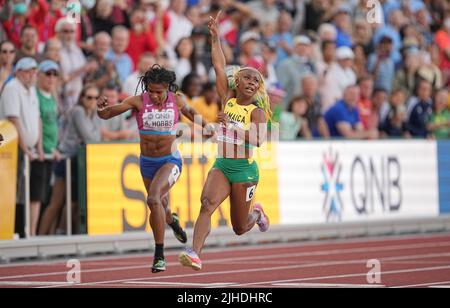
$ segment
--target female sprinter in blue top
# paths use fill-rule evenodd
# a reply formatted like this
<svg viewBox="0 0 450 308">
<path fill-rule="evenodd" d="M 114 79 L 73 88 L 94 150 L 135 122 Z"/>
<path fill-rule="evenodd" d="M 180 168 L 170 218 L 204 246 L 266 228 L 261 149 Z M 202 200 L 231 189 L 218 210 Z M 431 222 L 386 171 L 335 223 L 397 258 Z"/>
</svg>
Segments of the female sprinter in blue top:
<svg viewBox="0 0 450 308">
<path fill-rule="evenodd" d="M 174 146 L 176 137 L 177 124 L 179 120 L 180 112 L 193 122 L 196 111 L 188 106 L 184 96 L 175 92 L 177 88 L 175 84 L 176 78 L 175 73 L 155 64 L 141 79 L 142 94 L 125 99 L 120 105 L 108 106 L 107 98 L 101 97 L 98 102 L 98 115 L 105 120 L 114 117 L 130 110 L 134 111 L 140 134 L 140 147 L 141 151 L 140 162 L 141 173 L 148 195 L 147 203 L 150 210 L 150 224 L 153 232 L 155 243 L 155 254 L 152 269 L 153 274 L 167 270 L 164 255 L 164 245 L 165 223 L 170 225 L 177 239 L 183 243 L 187 243 L 187 235 L 180 225 L 177 214 L 171 214 L 167 197 L 169 191 L 179 178 L 182 170 L 182 160 L 180 154 Z M 204 127 L 208 124 L 202 120 L 202 126 Z"/>
</svg>

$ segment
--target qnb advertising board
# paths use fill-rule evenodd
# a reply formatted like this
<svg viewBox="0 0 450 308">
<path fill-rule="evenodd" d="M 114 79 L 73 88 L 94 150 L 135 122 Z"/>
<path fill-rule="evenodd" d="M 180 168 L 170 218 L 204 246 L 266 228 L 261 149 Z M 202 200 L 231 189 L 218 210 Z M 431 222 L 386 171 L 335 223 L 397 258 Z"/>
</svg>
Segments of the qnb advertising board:
<svg viewBox="0 0 450 308">
<path fill-rule="evenodd" d="M 437 160 L 437 147 L 434 141 L 379 141 L 369 142 L 333 141 L 329 142 L 305 142 L 270 144 L 256 151 L 255 158 L 260 168 L 260 180 L 254 200 L 263 204 L 272 224 L 290 224 L 340 222 L 416 217 L 439 216 Z M 129 231 L 150 230 L 148 219 L 149 211 L 146 205 L 147 194 L 139 172 L 139 144 L 93 144 L 86 147 L 87 184 L 87 222 L 89 234 L 115 234 Z M 179 147 L 183 157 L 183 169 L 181 177 L 169 194 L 169 201 L 172 211 L 179 214 L 183 225 L 192 226 L 200 211 L 200 197 L 208 172 L 214 163 L 216 148 L 212 145 L 185 144 Z M 231 225 L 228 199 L 212 216 L 212 226 Z"/>
<path fill-rule="evenodd" d="M 429 141 L 375 141 L 369 142 L 335 141 L 337 142 L 281 143 L 278 148 L 278 163 L 281 218 L 281 223 L 286 224 L 333 222 L 343 222 L 400 218 L 439 216 L 439 200 L 436 143 Z"/>
</svg>

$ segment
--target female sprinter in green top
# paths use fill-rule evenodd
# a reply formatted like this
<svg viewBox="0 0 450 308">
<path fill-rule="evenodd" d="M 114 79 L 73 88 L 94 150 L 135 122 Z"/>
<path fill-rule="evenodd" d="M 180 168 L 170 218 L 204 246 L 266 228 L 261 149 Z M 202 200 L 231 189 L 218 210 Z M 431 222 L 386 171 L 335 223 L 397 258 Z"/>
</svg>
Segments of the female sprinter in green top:
<svg viewBox="0 0 450 308">
<path fill-rule="evenodd" d="M 252 158 L 252 147 L 259 146 L 265 141 L 267 133 L 267 119 L 271 116 L 270 103 L 265 89 L 263 76 L 256 70 L 252 68 L 242 68 L 235 72 L 233 80 L 236 89 L 230 89 L 226 72 L 226 62 L 220 43 L 218 24 L 219 13 L 216 19 L 210 17 L 209 27 L 212 38 L 212 60 L 216 75 L 217 90 L 222 102 L 224 111 L 219 114 L 220 127 L 217 136 L 219 147 L 219 156 L 208 176 L 201 196 L 201 210 L 194 229 L 193 247 L 180 254 L 179 259 L 181 264 L 201 271 L 202 265 L 199 257 L 211 227 L 211 216 L 226 198 L 230 195 L 231 207 L 231 221 L 235 234 L 241 235 L 249 231 L 257 223 L 261 232 L 267 231 L 269 227 L 269 221 L 262 208 L 258 203 L 250 210 L 257 185 L 259 181 L 259 172 L 257 164 Z"/>
</svg>

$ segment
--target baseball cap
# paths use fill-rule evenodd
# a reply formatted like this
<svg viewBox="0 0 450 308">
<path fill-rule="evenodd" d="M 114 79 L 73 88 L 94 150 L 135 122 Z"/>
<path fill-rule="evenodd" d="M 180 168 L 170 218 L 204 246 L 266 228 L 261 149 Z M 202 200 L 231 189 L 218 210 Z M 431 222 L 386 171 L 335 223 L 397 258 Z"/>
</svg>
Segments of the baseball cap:
<svg viewBox="0 0 450 308">
<path fill-rule="evenodd" d="M 354 59 L 354 54 L 351 48 L 350 48 L 346 46 L 341 46 L 343 47 L 339 47 L 336 51 L 336 58 L 339 60 L 350 59 Z"/>
<path fill-rule="evenodd" d="M 258 33 L 251 31 L 247 31 L 242 34 L 239 40 L 239 43 L 242 44 L 250 40 L 252 40 L 259 41 L 261 37 L 260 36 Z"/>
<path fill-rule="evenodd" d="M 15 67 L 15 71 L 24 70 L 36 69 L 38 65 L 37 64 L 36 60 L 30 57 L 24 57 L 18 61 Z"/>
<path fill-rule="evenodd" d="M 59 71 L 59 67 L 57 63 L 51 60 L 46 60 L 42 62 L 41 62 L 39 66 L 39 71 L 45 73 L 52 70 L 57 71 Z"/>
<path fill-rule="evenodd" d="M 304 35 L 300 35 L 300 36 L 295 37 L 293 41 L 293 45 L 303 44 L 304 45 L 310 45 L 312 43 L 311 40 L 308 36 Z"/>
</svg>

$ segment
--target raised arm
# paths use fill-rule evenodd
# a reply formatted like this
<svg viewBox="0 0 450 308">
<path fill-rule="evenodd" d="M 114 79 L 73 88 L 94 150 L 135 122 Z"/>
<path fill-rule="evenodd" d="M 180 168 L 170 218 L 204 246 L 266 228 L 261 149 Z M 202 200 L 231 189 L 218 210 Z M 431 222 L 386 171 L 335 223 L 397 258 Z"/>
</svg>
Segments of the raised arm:
<svg viewBox="0 0 450 308">
<path fill-rule="evenodd" d="M 97 105 L 98 109 L 97 110 L 98 116 L 102 119 L 106 120 L 119 115 L 132 109 L 139 110 L 141 102 L 141 98 L 138 96 L 133 96 L 126 99 L 121 103 L 113 106 L 108 106 L 107 98 L 103 96 L 98 99 Z"/>
<path fill-rule="evenodd" d="M 218 94 L 221 100 L 222 104 L 224 104 L 228 97 L 228 91 L 229 89 L 228 84 L 228 80 L 226 74 L 226 60 L 221 46 L 219 28 L 218 22 L 221 14 L 221 10 L 215 18 L 210 16 L 210 20 L 208 24 L 211 36 L 212 42 L 212 51 L 211 49 L 212 57 L 212 61 L 216 75 L 216 83 Z"/>
</svg>

